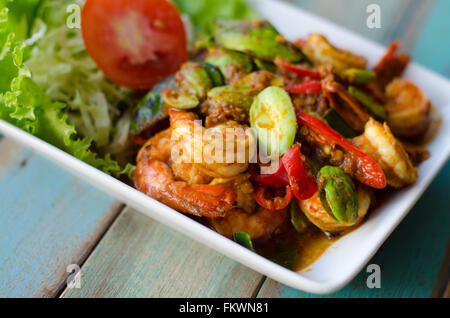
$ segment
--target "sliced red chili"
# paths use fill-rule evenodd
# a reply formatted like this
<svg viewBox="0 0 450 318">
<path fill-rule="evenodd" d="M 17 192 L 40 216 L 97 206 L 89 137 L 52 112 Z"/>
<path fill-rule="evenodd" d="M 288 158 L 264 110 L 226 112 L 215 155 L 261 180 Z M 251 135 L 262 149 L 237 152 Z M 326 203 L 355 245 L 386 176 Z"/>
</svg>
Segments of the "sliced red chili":
<svg viewBox="0 0 450 318">
<path fill-rule="evenodd" d="M 308 174 L 304 166 L 300 150 L 300 145 L 295 143 L 285 154 L 282 158 L 282 162 L 287 172 L 289 179 L 289 183 L 292 190 L 297 199 L 302 200 L 306 200 L 313 196 L 317 189 L 317 185 L 313 177 Z"/>
<path fill-rule="evenodd" d="M 290 187 L 291 186 L 286 186 L 286 192 L 284 197 L 272 196 L 269 191 L 269 186 L 261 184 L 256 187 L 256 189 L 254 193 L 254 197 L 258 204 L 264 208 L 271 210 L 280 210 L 286 208 L 291 202 L 293 198 L 293 192 Z"/>
<path fill-rule="evenodd" d="M 308 81 L 301 83 L 288 85 L 285 87 L 288 92 L 292 94 L 297 94 L 316 95 L 320 95 L 322 91 L 322 85 L 320 81 Z"/>
<path fill-rule="evenodd" d="M 275 58 L 275 64 L 281 68 L 287 71 L 295 74 L 301 77 L 310 77 L 314 79 L 320 80 L 322 77 L 320 73 L 319 72 L 310 70 L 294 64 L 292 64 L 283 60 L 277 58 L 276 60 Z"/>
<path fill-rule="evenodd" d="M 313 131 L 318 136 L 319 136 L 324 144 L 339 145 L 344 150 L 351 154 L 355 159 L 357 163 L 357 170 L 355 176 L 358 181 L 374 188 L 381 189 L 386 188 L 386 178 L 384 172 L 374 159 L 357 148 L 329 126 L 319 119 L 297 108 L 296 111 L 298 123 L 300 125 L 304 125 Z"/>
<path fill-rule="evenodd" d="M 282 163 L 280 163 L 278 170 L 272 174 L 262 175 L 257 174 L 253 175 L 252 176 L 252 180 L 265 185 L 277 188 L 284 187 L 288 185 L 289 185 L 289 181 L 287 172 Z"/>
</svg>

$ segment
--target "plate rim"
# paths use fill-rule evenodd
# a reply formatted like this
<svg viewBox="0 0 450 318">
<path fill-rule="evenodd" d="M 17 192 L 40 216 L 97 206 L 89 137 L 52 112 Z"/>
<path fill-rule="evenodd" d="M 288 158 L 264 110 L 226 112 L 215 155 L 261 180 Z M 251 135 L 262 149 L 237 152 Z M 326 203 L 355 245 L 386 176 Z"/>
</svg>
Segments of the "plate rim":
<svg viewBox="0 0 450 318">
<path fill-rule="evenodd" d="M 330 282 L 324 281 L 319 282 L 303 276 L 300 272 L 291 271 L 255 253 L 167 206 L 153 199 L 115 178 L 87 164 L 58 148 L 0 119 L 0 132 L 17 141 L 21 144 L 32 149 L 64 169 L 74 174 L 101 191 L 113 196 L 138 211 L 208 247 L 266 276 L 292 288 L 316 294 L 329 294 L 339 290 L 349 283 L 378 251 L 382 245 L 408 214 L 450 158 L 450 147 L 447 147 L 446 152 L 439 163 L 429 170 L 423 185 L 415 196 L 413 200 L 408 201 L 408 205 L 386 232 L 373 246 L 371 253 L 357 262 L 350 273 Z M 276 5 L 286 6 L 327 24 L 337 28 L 355 38 L 383 48 L 380 44 L 367 39 L 352 31 L 311 13 L 287 3 L 276 2 Z M 427 73 L 441 80 L 448 82 L 446 78 L 416 63 L 411 64 L 417 71 Z M 274 3 L 274 0 L 250 0 L 250 2 L 258 1 L 262 3 Z"/>
</svg>

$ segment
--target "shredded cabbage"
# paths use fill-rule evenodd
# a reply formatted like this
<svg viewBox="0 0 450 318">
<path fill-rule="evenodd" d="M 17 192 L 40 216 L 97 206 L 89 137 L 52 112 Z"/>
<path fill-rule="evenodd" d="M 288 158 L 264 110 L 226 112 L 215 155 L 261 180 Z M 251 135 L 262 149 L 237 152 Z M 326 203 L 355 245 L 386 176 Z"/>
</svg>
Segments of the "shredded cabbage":
<svg viewBox="0 0 450 318">
<path fill-rule="evenodd" d="M 86 54 L 80 33 L 67 31 L 64 26 L 48 28 L 46 23 L 41 19 L 37 24 L 36 36 L 31 37 L 36 44 L 30 49 L 30 41 L 25 41 L 27 33 L 22 28 L 16 28 L 17 24 L 25 25 L 19 11 L 15 12 L 0 3 L 0 68 L 2 76 L 0 78 L 0 117 L 22 129 L 58 147 L 91 165 L 113 175 L 131 174 L 135 166 L 128 164 L 123 170 L 117 161 L 112 159 L 106 145 L 112 142 L 116 151 L 127 143 L 126 121 L 131 120 L 131 116 L 127 115 L 120 119 L 122 113 L 129 114 L 122 110 L 120 104 L 126 109 L 133 104 L 128 91 L 111 83 L 105 78 Z M 111 135 L 112 125 L 117 121 L 120 125 L 120 138 Z M 92 149 L 103 149 L 104 158 L 100 158 Z"/>
<path fill-rule="evenodd" d="M 112 125 L 122 113 L 120 105 L 125 109 L 133 106 L 134 102 L 130 97 L 130 90 L 112 83 L 106 78 L 86 52 L 80 30 L 67 28 L 64 24 L 47 31 L 31 50 L 30 56 L 26 63 L 33 75 L 33 79 L 52 100 L 62 102 L 68 105 L 68 121 L 73 124 L 80 135 L 91 137 L 98 148 L 104 148 L 112 141 L 111 130 Z"/>
</svg>

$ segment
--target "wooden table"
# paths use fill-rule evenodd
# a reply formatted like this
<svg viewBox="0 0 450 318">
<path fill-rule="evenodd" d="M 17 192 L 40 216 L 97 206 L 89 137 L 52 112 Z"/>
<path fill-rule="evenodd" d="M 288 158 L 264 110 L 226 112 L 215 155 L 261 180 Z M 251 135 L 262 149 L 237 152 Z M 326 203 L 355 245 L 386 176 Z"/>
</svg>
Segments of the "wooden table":
<svg viewBox="0 0 450 318">
<path fill-rule="evenodd" d="M 0 297 L 283 297 L 317 297 L 284 286 L 259 274 L 124 206 L 111 197 L 94 189 L 76 177 L 10 140 L 4 137 L 0 143 Z M 410 297 L 449 296 L 449 261 L 450 213 L 447 199 L 450 187 L 450 164 L 447 165 L 421 200 L 387 241 L 371 262 L 382 267 L 382 289 L 370 289 L 366 287 L 367 272 L 363 271 L 345 288 L 330 297 Z M 450 44 L 448 38 L 450 31 L 450 0 L 296 0 L 299 6 L 333 20 L 387 46 L 392 39 L 403 39 L 406 51 L 412 52 L 414 60 L 446 76 L 450 75 Z M 382 29 L 369 29 L 366 25 L 366 6 L 371 3 L 378 3 L 382 9 Z M 81 289 L 66 289 L 67 269 L 68 264 L 78 264 L 81 268 Z"/>
</svg>

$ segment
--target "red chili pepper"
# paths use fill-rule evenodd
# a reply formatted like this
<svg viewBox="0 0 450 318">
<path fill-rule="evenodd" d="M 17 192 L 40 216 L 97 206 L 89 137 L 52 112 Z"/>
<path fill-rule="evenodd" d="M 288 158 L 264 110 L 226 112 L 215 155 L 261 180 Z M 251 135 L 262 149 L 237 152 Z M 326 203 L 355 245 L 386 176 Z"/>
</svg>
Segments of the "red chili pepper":
<svg viewBox="0 0 450 318">
<path fill-rule="evenodd" d="M 254 197 L 258 204 L 265 208 L 269 210 L 280 210 L 285 208 L 289 205 L 292 200 L 293 196 L 293 192 L 290 187 L 291 186 L 286 186 L 286 193 L 284 197 L 273 197 L 269 198 L 270 194 L 269 194 L 267 185 L 259 184 L 256 189 L 254 193 Z"/>
<path fill-rule="evenodd" d="M 284 61 L 276 61 L 277 65 L 283 69 L 284 69 L 297 75 L 303 77 L 310 77 L 314 79 L 320 80 L 322 77 L 320 73 L 319 72 L 306 69 L 297 65 L 291 64 Z"/>
<path fill-rule="evenodd" d="M 288 185 L 289 185 L 289 181 L 287 172 L 282 163 L 280 161 L 280 165 L 277 171 L 272 174 L 262 175 L 257 174 L 252 176 L 252 180 L 253 180 L 261 184 L 277 188 L 284 187 Z"/>
<path fill-rule="evenodd" d="M 284 155 L 281 160 L 287 172 L 289 179 L 290 186 L 295 196 L 300 200 L 306 200 L 313 196 L 316 192 L 318 188 L 316 183 L 313 177 L 307 174 L 301 157 L 300 146 L 299 144 L 294 144 Z"/>
<path fill-rule="evenodd" d="M 296 112 L 299 125 L 304 125 L 306 126 L 319 136 L 324 144 L 339 145 L 344 150 L 351 154 L 357 161 L 357 169 L 355 177 L 360 182 L 377 189 L 382 189 L 386 187 L 386 178 L 384 172 L 374 159 L 357 148 L 329 126 L 319 119 L 297 108 Z"/>
<path fill-rule="evenodd" d="M 320 81 L 308 81 L 301 83 L 288 85 L 285 87 L 288 92 L 292 94 L 297 94 L 316 95 L 320 95 L 322 91 L 322 85 Z"/>
</svg>

